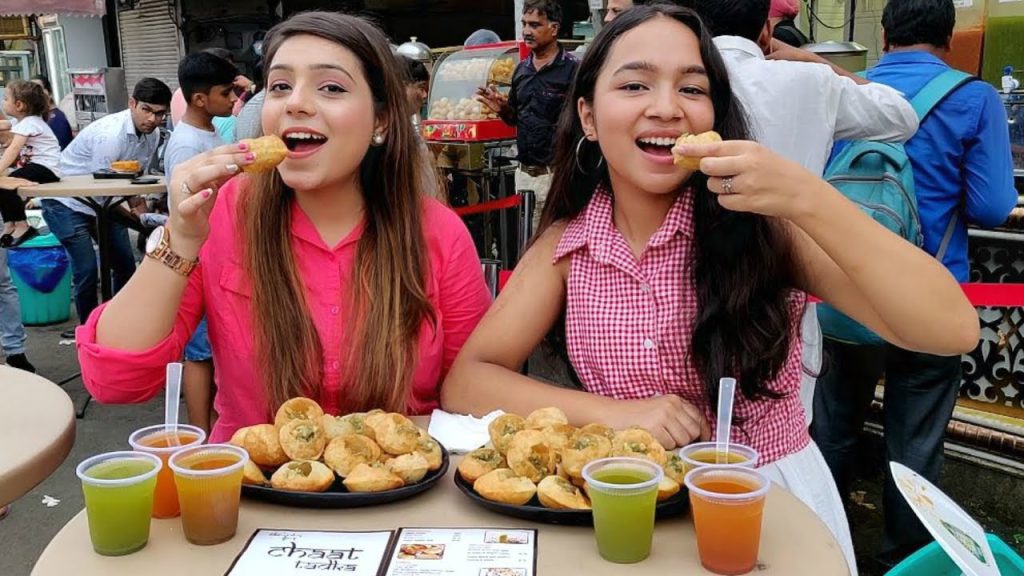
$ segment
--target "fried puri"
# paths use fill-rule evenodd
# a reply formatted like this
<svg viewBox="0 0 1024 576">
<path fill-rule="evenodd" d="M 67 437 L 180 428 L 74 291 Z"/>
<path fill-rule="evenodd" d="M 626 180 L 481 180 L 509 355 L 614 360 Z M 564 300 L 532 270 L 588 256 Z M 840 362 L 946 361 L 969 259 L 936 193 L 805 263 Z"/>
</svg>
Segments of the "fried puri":
<svg viewBox="0 0 1024 576">
<path fill-rule="evenodd" d="M 591 423 L 579 428 L 577 434 L 588 433 L 597 434 L 606 437 L 610 442 L 615 440 L 615 430 L 605 424 Z"/>
<path fill-rule="evenodd" d="M 559 424 L 568 424 L 568 419 L 563 411 L 556 407 L 546 407 L 534 411 L 529 414 L 525 420 L 525 427 L 528 429 L 541 430 L 547 427 Z"/>
<path fill-rule="evenodd" d="M 268 482 L 263 472 L 255 462 L 250 457 L 243 466 L 243 473 L 242 484 L 261 486 L 266 486 Z"/>
<path fill-rule="evenodd" d="M 686 465 L 678 454 L 674 453 L 667 458 L 665 463 L 662 466 L 665 476 L 672 479 L 679 484 L 683 484 L 686 473 Z"/>
<path fill-rule="evenodd" d="M 366 422 L 373 428 L 376 440 L 382 449 L 389 454 L 398 455 L 410 453 L 417 448 L 420 438 L 420 429 L 411 421 L 403 415 L 390 413 Z"/>
<path fill-rule="evenodd" d="M 612 447 L 611 456 L 639 457 L 645 458 L 659 465 L 666 463 L 667 457 L 664 447 L 647 431 L 638 427 L 634 427 L 617 432 Z"/>
<path fill-rule="evenodd" d="M 319 422 L 324 414 L 323 410 L 314 400 L 303 397 L 297 397 L 287 401 L 277 410 L 274 425 L 279 429 L 294 420 L 306 420 Z"/>
<path fill-rule="evenodd" d="M 377 462 L 381 456 L 382 452 L 380 448 L 373 440 L 361 435 L 349 434 L 332 439 L 324 451 L 324 462 L 340 476 L 344 478 L 348 476 L 354 467 L 361 464 Z"/>
<path fill-rule="evenodd" d="M 512 414 L 504 414 L 495 419 L 489 424 L 488 429 L 491 442 L 494 448 L 503 455 L 507 454 L 508 447 L 515 435 L 526 428 L 525 419 L 518 415 Z"/>
<path fill-rule="evenodd" d="M 322 463 L 314 460 L 300 460 L 289 462 L 281 467 L 271 476 L 271 487 L 278 489 L 292 491 L 317 492 L 325 492 L 334 482 L 334 473 Z"/>
<path fill-rule="evenodd" d="M 461 477 L 468 482 L 472 483 L 484 475 L 505 465 L 504 459 L 500 453 L 494 448 L 478 448 L 465 456 L 458 466 L 458 471 Z"/>
<path fill-rule="evenodd" d="M 348 434 L 356 434 L 365 436 L 371 439 L 375 439 L 374 430 L 365 423 L 364 414 L 360 413 L 353 413 L 348 415 L 340 416 L 324 415 L 321 419 L 322 426 L 329 440 Z"/>
<path fill-rule="evenodd" d="M 443 464 L 443 456 L 440 444 L 426 433 L 428 432 L 421 429 L 419 443 L 418 441 L 416 452 L 424 456 L 428 464 L 430 471 L 435 471 L 441 468 Z"/>
<path fill-rule="evenodd" d="M 671 497 L 680 491 L 681 485 L 672 478 L 666 475 L 662 477 L 662 478 L 658 485 L 658 490 L 657 501 L 661 502 Z"/>
<path fill-rule="evenodd" d="M 507 456 L 507 461 L 510 469 L 518 475 L 528 478 L 532 482 L 539 482 L 546 476 L 554 474 L 557 463 L 557 453 L 546 441 L 544 434 L 538 430 L 525 430 L 515 435 L 509 446 Z"/>
<path fill-rule="evenodd" d="M 488 473 L 476 480 L 473 485 L 474 491 L 487 500 L 513 505 L 524 505 L 532 499 L 536 492 L 536 485 L 527 478 L 515 474 L 511 469 L 501 468 Z"/>
<path fill-rule="evenodd" d="M 405 485 L 415 484 L 424 478 L 429 469 L 429 464 L 423 455 L 417 452 L 408 453 L 390 459 L 385 463 L 385 467 L 401 479 Z"/>
<path fill-rule="evenodd" d="M 708 131 L 700 134 L 685 134 L 679 137 L 676 141 L 676 146 L 687 144 L 705 144 L 723 141 L 721 137 L 716 131 Z M 695 171 L 700 169 L 700 157 L 674 156 L 674 163 L 679 166 L 687 170 Z"/>
<path fill-rule="evenodd" d="M 379 463 L 369 464 L 361 463 L 351 470 L 350 474 L 345 478 L 343 482 L 350 492 L 381 492 L 402 487 L 404 483 L 402 479 Z"/>
<path fill-rule="evenodd" d="M 239 428 L 231 438 L 230 443 L 246 450 L 251 460 L 258 466 L 274 467 L 279 466 L 289 460 L 280 443 L 278 431 L 273 425 L 267 424 Z"/>
<path fill-rule="evenodd" d="M 602 435 L 591 433 L 579 433 L 564 451 L 562 455 L 562 465 L 567 475 L 574 479 L 581 478 L 583 467 L 591 461 L 609 456 L 612 449 L 612 443 L 608 438 Z"/>
<path fill-rule="evenodd" d="M 247 144 L 251 153 L 256 156 L 252 163 L 242 166 L 242 171 L 250 173 L 266 172 L 273 169 L 287 157 L 289 151 L 283 140 L 275 135 L 269 135 L 254 139 L 244 139 L 239 142 Z"/>
<path fill-rule="evenodd" d="M 283 450 L 293 460 L 318 460 L 323 453 L 327 440 L 317 418 L 316 420 L 292 420 L 279 429 L 279 439 Z"/>
<path fill-rule="evenodd" d="M 557 455 L 560 455 L 569 444 L 571 440 L 574 436 L 577 430 L 576 428 L 567 424 L 556 424 L 544 428 L 542 432 L 547 443 L 555 450 Z"/>
<path fill-rule="evenodd" d="M 573 509 L 577 510 L 590 509 L 590 505 L 586 496 L 575 486 L 560 476 L 548 476 L 541 481 L 537 488 L 537 495 L 540 502 L 543 506 L 554 509 Z"/>
</svg>

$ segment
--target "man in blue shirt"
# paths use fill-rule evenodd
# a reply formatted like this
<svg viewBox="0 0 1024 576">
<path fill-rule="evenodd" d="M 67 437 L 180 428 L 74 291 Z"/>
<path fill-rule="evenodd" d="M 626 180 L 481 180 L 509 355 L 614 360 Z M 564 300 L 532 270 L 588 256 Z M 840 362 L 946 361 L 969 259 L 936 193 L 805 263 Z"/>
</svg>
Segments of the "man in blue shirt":
<svg viewBox="0 0 1024 576">
<path fill-rule="evenodd" d="M 848 494 L 853 468 L 856 463 L 856 443 L 880 375 L 885 374 L 884 422 L 887 459 L 901 462 L 935 483 L 942 470 L 944 433 L 953 411 L 961 381 L 961 357 L 942 357 L 907 351 L 888 344 L 885 348 L 842 344 L 826 339 L 825 348 L 832 368 L 817 383 L 812 432 L 830 467 L 842 494 Z M 968 281 L 967 223 L 990 229 L 1003 223 L 1017 202 L 1005 111 L 996 89 L 981 81 L 969 81 L 941 101 L 921 123 L 918 133 L 905 144 L 914 172 L 916 194 L 923 230 L 925 250 L 936 256 L 952 219 L 956 219 L 942 262 L 960 282 Z M 869 80 L 890 86 L 912 99 L 926 83 L 949 68 L 940 58 L 949 50 L 955 19 L 953 0 L 888 0 L 882 19 L 886 54 L 868 74 Z M 888 478 L 884 490 L 886 533 L 880 560 L 886 564 L 895 563 L 932 539 Z"/>
</svg>

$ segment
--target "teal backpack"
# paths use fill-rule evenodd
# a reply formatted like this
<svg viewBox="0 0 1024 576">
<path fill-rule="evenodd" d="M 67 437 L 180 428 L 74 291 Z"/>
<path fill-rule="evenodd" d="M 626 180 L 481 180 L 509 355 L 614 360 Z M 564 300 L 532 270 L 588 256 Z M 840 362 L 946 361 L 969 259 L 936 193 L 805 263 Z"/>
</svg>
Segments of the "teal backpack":
<svg viewBox="0 0 1024 576">
<path fill-rule="evenodd" d="M 923 234 L 916 201 L 912 167 L 902 144 L 896 144 L 867 141 L 856 141 L 837 153 L 828 166 L 824 177 L 834 187 L 871 217 L 891 231 L 919 247 L 923 245 Z M 883 344 L 884 339 L 826 303 L 820 303 L 816 309 L 823 336 L 850 344 Z M 910 102 L 922 123 L 934 107 L 953 91 L 975 78 L 965 73 L 950 68 L 928 82 Z M 957 221 L 955 214 L 946 230 L 936 258 L 941 261 L 946 251 Z"/>
</svg>

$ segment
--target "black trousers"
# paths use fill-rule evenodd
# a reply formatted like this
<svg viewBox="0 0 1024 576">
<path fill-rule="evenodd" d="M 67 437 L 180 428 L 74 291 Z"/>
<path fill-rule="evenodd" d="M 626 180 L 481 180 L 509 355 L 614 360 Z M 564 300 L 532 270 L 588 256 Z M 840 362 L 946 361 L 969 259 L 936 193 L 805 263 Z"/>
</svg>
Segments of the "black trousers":
<svg viewBox="0 0 1024 576">
<path fill-rule="evenodd" d="M 24 221 L 26 217 L 24 203 L 15 190 L 0 189 L 0 216 L 4 222 L 13 222 Z M 59 181 L 59 179 L 50 169 L 38 164 L 29 163 L 24 166 L 11 172 L 9 176 L 21 178 L 40 184 L 50 183 Z"/>
<path fill-rule="evenodd" d="M 810 432 L 822 452 L 843 498 L 847 498 L 857 465 L 856 454 L 857 443 L 879 379 L 885 373 L 884 410 L 884 432 L 887 461 L 898 461 L 937 484 L 944 462 L 944 437 L 959 391 L 962 374 L 961 356 L 946 357 L 908 351 L 894 346 L 858 346 L 841 343 L 824 338 L 824 353 L 830 360 L 829 370 L 818 379 L 814 399 L 814 417 Z M 882 554 L 906 555 L 933 540 L 897 490 L 886 464 L 883 503 L 886 528 Z"/>
</svg>

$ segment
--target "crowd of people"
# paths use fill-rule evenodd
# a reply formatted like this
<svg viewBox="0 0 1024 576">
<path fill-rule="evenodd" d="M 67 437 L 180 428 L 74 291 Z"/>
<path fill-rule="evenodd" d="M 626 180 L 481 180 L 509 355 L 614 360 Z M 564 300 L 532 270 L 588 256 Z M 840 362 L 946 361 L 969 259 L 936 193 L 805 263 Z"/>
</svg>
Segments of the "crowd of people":
<svg viewBox="0 0 1024 576">
<path fill-rule="evenodd" d="M 883 16 L 886 53 L 866 78 L 855 75 L 778 39 L 796 6 L 757 0 L 610 1 L 607 22 L 580 60 L 558 44 L 562 11 L 555 0 L 525 0 L 521 23 L 531 54 L 516 67 L 508 95 L 484 85 L 477 97 L 518 130 L 517 188 L 534 190 L 543 205 L 532 244 L 492 304 L 474 245 L 463 222 L 436 198 L 430 157 L 409 118 L 423 107 L 427 70 L 394 56 L 382 31 L 359 17 L 323 12 L 301 13 L 275 26 L 264 39 L 262 91 L 224 56 L 204 51 L 182 59 L 178 80 L 184 105 L 163 154 L 169 211 L 137 270 L 129 248 L 115 258 L 116 297 L 98 307 L 89 211 L 71 201 L 43 200 L 44 218 L 71 255 L 80 325 L 76 335 L 84 383 L 99 402 L 142 403 L 163 391 L 165 364 L 185 358 L 189 417 L 221 442 L 241 427 L 265 422 L 286 399 L 303 394 L 336 414 L 375 408 L 421 415 L 436 408 L 481 416 L 497 408 L 521 414 L 554 404 L 574 423 L 600 422 L 616 428 L 644 425 L 668 448 L 712 437 L 718 380 L 730 375 L 739 381 L 732 436 L 760 451 L 760 467 L 817 512 L 841 545 L 853 574 L 857 572 L 844 504 L 850 474 L 849 451 L 863 421 L 863 402 L 883 371 L 887 374 L 886 429 L 888 455 L 936 481 L 942 462 L 942 436 L 959 388 L 959 355 L 975 348 L 979 335 L 978 316 L 957 283 L 966 280 L 966 226 L 998 226 L 1016 203 L 1006 126 L 995 89 L 979 81 L 965 83 L 921 118 L 908 100 L 943 69 L 955 19 L 952 0 L 889 0 Z M 822 178 L 833 149 L 859 139 L 903 143 L 912 164 L 924 237 L 923 250 L 875 222 Z M 116 159 L 135 158 L 146 167 L 159 143 L 156 128 L 176 106 L 167 85 L 148 78 L 135 87 L 128 110 L 90 124 L 58 156 L 14 176 L 85 174 Z M 810 293 L 884 337 L 885 346 L 849 346 L 821 336 Z M 887 559 L 894 563 L 927 540 L 923 530 L 887 491 Z M 520 372 L 529 355 L 544 342 L 568 361 L 574 385 L 553 386 Z M 242 174 L 257 158 L 239 135 L 278 134 L 291 151 L 275 171 Z M 9 90 L 5 110 L 17 120 L 46 117 L 47 107 Z M 14 243 L 25 233 L 9 195 L 0 198 Z M 679 135 L 718 132 L 720 143 L 676 145 Z M 677 166 L 675 155 L 700 158 L 699 171 Z M 123 228 L 110 231 L 122 249 L 128 241 Z M 27 139 L 46 126 L 31 120 Z"/>
</svg>

